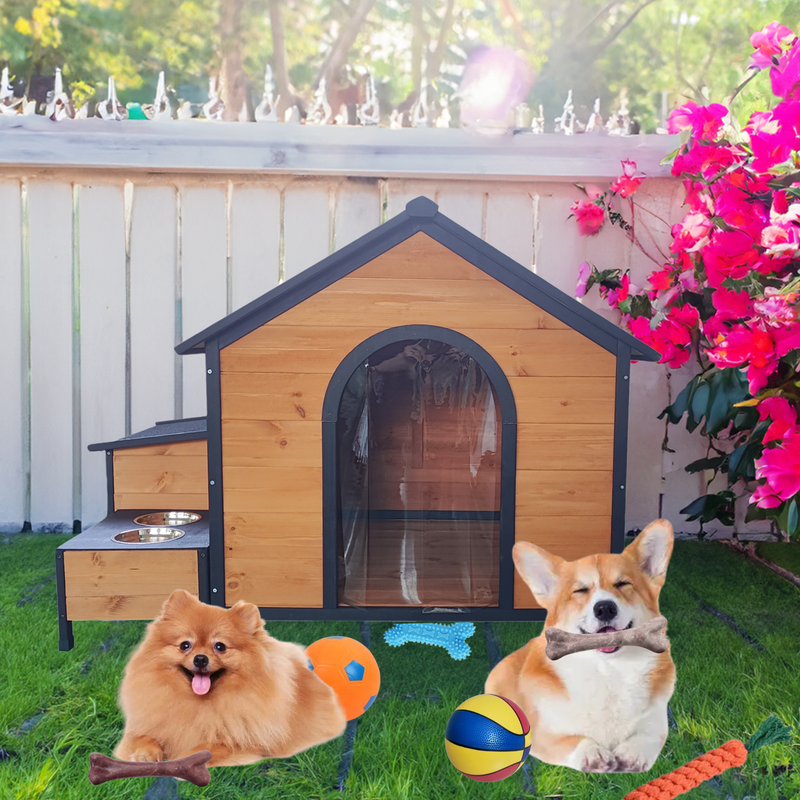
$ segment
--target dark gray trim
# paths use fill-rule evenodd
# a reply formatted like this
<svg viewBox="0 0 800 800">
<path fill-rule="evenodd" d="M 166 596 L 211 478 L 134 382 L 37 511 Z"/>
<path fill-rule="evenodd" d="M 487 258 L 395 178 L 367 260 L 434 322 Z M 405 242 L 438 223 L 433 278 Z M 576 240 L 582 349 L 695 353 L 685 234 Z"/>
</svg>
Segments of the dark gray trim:
<svg viewBox="0 0 800 800">
<path fill-rule="evenodd" d="M 210 599 L 209 552 L 209 548 L 198 548 L 197 553 L 198 579 L 198 596 L 201 602 L 210 603 Z"/>
<path fill-rule="evenodd" d="M 95 443 L 88 445 L 88 451 L 111 450 L 186 441 L 204 440 L 207 436 L 206 425 L 206 417 L 195 417 L 181 420 L 173 420 L 157 422 L 154 426 L 114 441 L 108 442 Z"/>
<path fill-rule="evenodd" d="M 438 326 L 409 325 L 391 328 L 367 338 L 346 355 L 334 372 L 327 387 L 322 409 L 323 485 L 323 606 L 325 612 L 338 614 L 342 609 L 338 604 L 338 488 L 339 482 L 336 437 L 336 426 L 342 394 L 354 371 L 374 352 L 387 345 L 408 339 L 430 339 L 445 342 L 463 350 L 481 366 L 497 393 L 501 415 L 501 449 L 499 587 L 499 610 L 505 614 L 513 613 L 514 566 L 511 553 L 515 536 L 515 500 L 517 419 L 515 399 L 507 377 L 492 356 L 475 341 L 456 331 Z M 380 615 L 347 618 L 362 619 L 382 619 Z M 392 616 L 385 619 L 402 618 Z"/>
<path fill-rule="evenodd" d="M 111 516 L 115 511 L 114 488 L 114 475 L 113 450 L 106 450 L 106 472 L 107 494 L 107 516 Z"/>
<path fill-rule="evenodd" d="M 623 552 L 624 544 L 626 499 L 629 399 L 631 350 L 620 341 L 617 352 L 614 427 L 611 530 L 611 553 Z"/>
<path fill-rule="evenodd" d="M 58 645 L 59 651 L 70 651 L 74 646 L 74 639 L 71 621 L 67 617 L 64 560 L 63 555 L 63 551 L 57 549 L 55 562 L 56 567 L 57 602 L 58 622 L 59 641 Z"/>
<path fill-rule="evenodd" d="M 488 621 L 544 621 L 547 613 L 545 609 L 505 609 L 498 607 L 469 607 L 446 609 L 435 607 L 359 607 L 339 606 L 331 609 L 325 608 L 290 608 L 260 607 L 260 615 L 264 620 L 283 621 L 322 621 L 326 620 L 339 621 L 345 620 L 364 621 L 423 621 L 427 622 Z"/>
<path fill-rule="evenodd" d="M 225 570 L 224 525 L 221 410 L 221 390 L 219 350 L 216 341 L 211 341 L 206 348 L 207 430 L 209 497 L 209 572 L 210 584 L 209 591 L 210 603 L 225 607 Z"/>
<path fill-rule="evenodd" d="M 436 204 L 424 197 L 418 197 L 408 203 L 405 211 L 327 258 L 177 346 L 177 353 L 201 352 L 208 341 L 218 338 L 220 349 L 252 331 L 420 231 L 424 232 L 520 295 L 611 352 L 616 352 L 615 342 L 619 341 L 628 346 L 635 360 L 656 361 L 661 357 L 656 351 L 527 269 L 440 213 Z"/>
<path fill-rule="evenodd" d="M 163 420 L 155 422 L 155 426 L 169 425 L 177 423 L 186 423 L 204 421 L 208 418 L 205 416 L 198 416 L 196 417 L 185 417 L 179 420 Z"/>
</svg>

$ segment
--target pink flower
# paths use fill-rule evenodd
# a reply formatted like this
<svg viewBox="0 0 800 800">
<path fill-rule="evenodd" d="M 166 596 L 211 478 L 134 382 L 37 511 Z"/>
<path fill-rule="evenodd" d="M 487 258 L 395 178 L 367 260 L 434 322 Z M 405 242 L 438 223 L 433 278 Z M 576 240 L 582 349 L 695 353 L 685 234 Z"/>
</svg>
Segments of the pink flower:
<svg viewBox="0 0 800 800">
<path fill-rule="evenodd" d="M 774 166 L 782 163 L 789 158 L 792 150 L 797 148 L 800 143 L 798 131 L 800 127 L 800 104 L 796 102 L 783 102 L 770 112 L 754 113 L 744 130 L 748 134 L 754 157 L 751 167 L 758 172 L 767 172 Z"/>
<path fill-rule="evenodd" d="M 757 479 L 766 479 L 770 493 L 764 492 L 760 493 L 756 501 L 760 504 L 771 495 L 777 496 L 782 502 L 791 498 L 800 491 L 800 437 L 797 428 L 792 428 L 786 435 L 781 443 L 776 446 L 765 449 L 761 458 L 755 461 Z M 775 507 L 767 505 L 761 507 Z"/>
<path fill-rule="evenodd" d="M 673 241 L 670 246 L 672 253 L 681 250 L 689 252 L 694 252 L 707 244 L 713 227 L 712 223 L 708 216 L 701 211 L 692 211 L 684 217 L 682 221 L 672 227 L 672 233 Z"/>
<path fill-rule="evenodd" d="M 750 68 L 764 69 L 773 65 L 773 57 L 783 52 L 784 46 L 790 44 L 794 38 L 793 31 L 776 21 L 767 25 L 759 31 L 753 33 L 750 38 L 751 45 L 755 48 L 755 52 L 750 55 Z"/>
<path fill-rule="evenodd" d="M 747 366 L 747 371 L 750 393 L 755 395 L 766 386 L 768 379 L 778 366 L 778 360 L 773 339 L 769 332 L 758 326 L 749 327 L 743 326 L 736 326 L 712 349 L 707 352 L 711 361 L 720 367 L 730 367 Z"/>
<path fill-rule="evenodd" d="M 750 296 L 747 291 L 743 290 L 738 292 L 732 291 L 723 287 L 719 287 L 712 295 L 712 303 L 718 313 L 714 316 L 722 320 L 740 319 L 751 318 L 753 311 L 753 305 Z"/>
<path fill-rule="evenodd" d="M 635 193 L 642 182 L 644 176 L 636 176 L 636 162 L 632 160 L 622 160 L 623 174 L 613 182 L 610 187 L 611 191 L 619 194 L 624 198 L 630 197 Z"/>
<path fill-rule="evenodd" d="M 577 201 L 570 207 L 577 219 L 580 235 L 585 236 L 596 235 L 602 227 L 604 222 L 604 209 L 593 202 L 589 201 Z"/>
<path fill-rule="evenodd" d="M 797 300 L 797 293 L 780 294 L 780 290 L 773 287 L 766 287 L 764 291 L 764 297 L 754 301 L 754 310 L 770 324 L 781 325 L 790 324 L 796 320 L 796 312 L 792 306 Z"/>
<path fill-rule="evenodd" d="M 774 224 L 763 229 L 760 243 L 765 249 L 767 255 L 778 257 L 790 257 L 795 255 L 800 245 L 800 237 L 797 226 L 792 224 Z"/>
<path fill-rule="evenodd" d="M 778 64 L 770 68 L 770 75 L 773 94 L 787 100 L 795 100 L 800 99 L 800 48 L 795 46 L 780 58 Z"/>
<path fill-rule="evenodd" d="M 587 283 L 592 271 L 591 265 L 585 261 L 581 263 L 579 269 L 578 282 L 576 288 L 576 297 L 581 297 L 585 296 L 587 289 Z"/>
<path fill-rule="evenodd" d="M 733 164 L 743 158 L 737 149 L 724 146 L 706 145 L 692 147 L 689 152 L 675 157 L 672 168 L 672 174 L 678 177 L 682 174 L 701 175 L 704 180 L 710 181 L 716 178 Z"/>
<path fill-rule="evenodd" d="M 712 236 L 711 243 L 703 249 L 703 260 L 707 275 L 709 285 L 718 289 L 726 278 L 738 280 L 745 278 L 753 266 L 759 259 L 759 254 L 755 247 L 755 243 L 751 237 L 740 231 L 730 231 L 716 230 Z"/>
<path fill-rule="evenodd" d="M 727 108 L 720 104 L 711 104 L 707 106 L 699 106 L 693 102 L 689 102 L 683 106 L 672 111 L 667 122 L 668 132 L 672 134 L 691 128 L 693 138 L 715 141 L 722 127 L 722 121 L 728 112 Z"/>
<path fill-rule="evenodd" d="M 610 289 L 607 293 L 607 299 L 609 304 L 612 308 L 616 308 L 630 296 L 631 290 L 638 292 L 637 287 L 631 285 L 629 276 L 626 272 L 621 279 L 621 287 L 618 289 Z"/>
<path fill-rule="evenodd" d="M 761 401 L 758 405 L 759 419 L 763 421 L 770 417 L 772 421 L 764 437 L 763 443 L 782 439 L 785 433 L 797 425 L 797 412 L 787 399 L 780 397 L 770 397 Z"/>
<path fill-rule="evenodd" d="M 749 501 L 750 505 L 754 503 L 761 508 L 776 508 L 780 506 L 783 501 L 774 491 L 768 483 L 757 487 L 752 494 Z"/>
</svg>

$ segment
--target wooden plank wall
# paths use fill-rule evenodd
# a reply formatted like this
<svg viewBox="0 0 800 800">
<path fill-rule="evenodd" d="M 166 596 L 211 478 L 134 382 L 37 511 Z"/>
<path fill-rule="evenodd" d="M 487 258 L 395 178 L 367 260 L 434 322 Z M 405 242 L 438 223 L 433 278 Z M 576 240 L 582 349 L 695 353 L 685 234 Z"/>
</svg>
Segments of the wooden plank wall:
<svg viewBox="0 0 800 800">
<path fill-rule="evenodd" d="M 29 169 L 5 172 L 0 181 L 0 328 L 3 344 L 4 388 L 0 400 L 0 531 L 17 532 L 28 522 L 36 530 L 72 530 L 74 519 L 87 527 L 101 516 L 105 498 L 101 453 L 86 453 L 89 442 L 111 440 L 166 419 L 205 413 L 201 356 L 177 357 L 173 346 L 217 316 L 239 307 L 353 239 L 402 210 L 409 199 L 422 194 L 438 202 L 443 212 L 571 295 L 580 261 L 631 268 L 634 281 L 642 286 L 652 263 L 616 229 L 605 228 L 597 237 L 579 238 L 568 208 L 580 195 L 571 180 L 523 182 L 418 178 L 381 180 L 279 176 L 202 175 Z M 701 440 L 671 427 L 668 457 L 662 458 L 663 427 L 655 418 L 688 378 L 681 372 L 668 383 L 666 369 L 642 363 L 632 367 L 631 440 L 627 527 L 643 526 L 660 512 L 680 524 L 679 510 L 702 492 L 703 476 L 683 473 L 683 465 L 702 456 Z M 681 187 L 678 181 L 651 178 L 637 193 L 637 224 L 648 247 L 667 249 L 670 225 L 681 218 Z M 292 408 L 317 413 L 324 389 L 313 371 L 295 378 L 298 396 L 266 389 L 268 400 L 282 407 L 275 419 L 291 419 Z M 95 324 L 110 337 L 95 335 L 86 314 L 101 314 Z M 554 337 L 536 357 L 546 357 L 559 342 Z M 683 524 L 683 530 L 697 530 L 697 523 Z M 586 304 L 603 308 L 594 296 Z"/>
<path fill-rule="evenodd" d="M 157 552 L 112 551 L 86 551 L 66 550 L 64 554 L 64 561 L 67 616 L 70 620 L 119 620 L 152 619 L 158 615 L 164 602 L 174 590 L 181 589 L 198 594 L 197 552 L 193 550 L 161 550 Z"/>
<path fill-rule="evenodd" d="M 113 459 L 114 481 L 114 510 L 129 509 L 184 510 L 208 510 L 208 487 L 207 444 L 205 440 L 200 440 L 118 449 L 114 451 Z"/>
<path fill-rule="evenodd" d="M 574 516 L 590 518 L 573 535 L 581 543 L 569 545 L 585 554 L 608 550 L 610 543 L 612 433 L 616 361 L 615 357 L 420 232 L 398 246 L 221 351 L 224 504 L 226 516 L 226 603 L 243 599 L 265 606 L 321 606 L 322 588 L 321 498 L 322 492 L 320 402 L 333 372 L 354 346 L 390 326 L 412 324 L 436 325 L 461 332 L 485 348 L 508 376 L 517 402 L 518 428 L 517 514 L 523 539 L 531 518 L 556 525 L 567 507 Z M 314 381 L 312 406 L 306 403 L 297 380 Z M 525 588 L 519 588 L 518 603 L 522 608 L 534 602 Z M 295 553 L 311 568 L 297 570 Z"/>
</svg>

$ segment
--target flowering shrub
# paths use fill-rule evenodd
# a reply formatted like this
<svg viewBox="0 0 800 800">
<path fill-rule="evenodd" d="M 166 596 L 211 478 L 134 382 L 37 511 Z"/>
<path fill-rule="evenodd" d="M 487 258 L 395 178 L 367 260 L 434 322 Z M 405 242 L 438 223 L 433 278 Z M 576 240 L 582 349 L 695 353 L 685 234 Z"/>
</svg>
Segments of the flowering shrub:
<svg viewBox="0 0 800 800">
<path fill-rule="evenodd" d="M 708 437 L 708 456 L 685 467 L 689 472 L 727 473 L 727 490 L 702 496 L 681 511 L 691 520 L 733 522 L 737 493 L 751 492 L 748 518 L 772 518 L 790 537 L 800 533 L 800 374 L 800 323 L 796 317 L 800 291 L 800 38 L 776 21 L 752 36 L 751 70 L 769 70 L 772 91 L 778 100 L 773 110 L 753 114 L 738 137 L 732 134 L 727 107 L 716 103 L 703 107 L 691 102 L 671 112 L 667 129 L 672 133 L 688 131 L 688 140 L 675 155 L 671 172 L 685 181 L 687 214 L 673 229 L 669 257 L 658 261 L 644 288 L 632 286 L 628 273 L 581 264 L 576 294 L 580 297 L 595 285 L 610 306 L 619 309 L 629 330 L 660 353 L 662 362 L 675 369 L 695 357 L 701 369 L 663 414 L 675 425 L 685 416 L 688 430 L 698 429 Z M 572 207 L 582 235 L 595 235 L 607 221 L 622 228 L 635 244 L 633 196 L 641 183 L 634 162 L 623 162 L 623 175 L 605 192 L 590 192 Z M 617 198 L 627 198 L 630 223 L 614 207 Z"/>
</svg>

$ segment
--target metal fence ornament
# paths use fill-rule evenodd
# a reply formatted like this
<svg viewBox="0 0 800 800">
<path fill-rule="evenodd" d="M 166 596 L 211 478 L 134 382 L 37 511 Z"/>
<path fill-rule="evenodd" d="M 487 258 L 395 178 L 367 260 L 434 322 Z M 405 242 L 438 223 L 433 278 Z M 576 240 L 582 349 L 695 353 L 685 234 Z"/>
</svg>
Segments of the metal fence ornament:
<svg viewBox="0 0 800 800">
<path fill-rule="evenodd" d="M 366 84 L 366 96 L 364 104 L 358 109 L 358 118 L 362 125 L 369 126 L 374 126 L 379 124 L 380 118 L 380 111 L 378 99 L 373 76 L 368 73 Z"/>
<path fill-rule="evenodd" d="M 274 95 L 275 87 L 273 79 L 271 67 L 268 63 L 265 68 L 264 87 L 264 93 L 261 101 L 255 109 L 254 114 L 256 122 L 278 122 L 277 109 L 280 99 L 280 95 L 274 100 Z"/>
<path fill-rule="evenodd" d="M 206 119 L 213 121 L 220 121 L 224 119 L 225 104 L 218 95 L 217 78 L 213 76 L 209 79 L 209 98 L 207 102 L 203 104 L 202 108 Z"/>
<path fill-rule="evenodd" d="M 312 124 L 324 125 L 332 123 L 333 111 L 327 97 L 327 80 L 323 77 L 315 94 L 313 103 L 308 115 L 307 121 Z"/>
<path fill-rule="evenodd" d="M 169 98 L 166 91 L 165 82 L 165 74 L 162 70 L 159 75 L 156 93 L 153 105 L 153 110 L 152 119 L 155 121 L 173 121 L 173 112 Z"/>
<path fill-rule="evenodd" d="M 623 88 L 620 93 L 619 100 L 619 110 L 611 115 L 606 125 L 607 132 L 611 135 L 616 135 L 625 136 L 630 135 L 632 122 L 630 118 L 627 94 L 627 89 Z"/>
<path fill-rule="evenodd" d="M 435 122 L 435 128 L 450 128 L 451 116 L 447 102 L 443 100 L 442 103 L 442 110 L 440 115 Z"/>
<path fill-rule="evenodd" d="M 535 134 L 543 134 L 545 131 L 545 119 L 542 105 L 539 105 L 539 109 L 538 116 L 534 116 L 531 121 L 531 132 Z"/>
<path fill-rule="evenodd" d="M 0 114 L 17 114 L 21 112 L 23 98 L 14 98 L 13 90 L 10 84 L 8 67 L 4 67 L 2 73 L 0 80 Z"/>
<path fill-rule="evenodd" d="M 128 118 L 128 110 L 118 101 L 113 77 L 109 76 L 108 81 L 108 94 L 107 99 L 97 104 L 96 115 L 105 120 L 122 120 Z"/>
<path fill-rule="evenodd" d="M 75 111 L 70 99 L 63 90 L 63 83 L 61 69 L 56 67 L 54 91 L 47 93 L 46 116 L 54 121 L 60 121 L 64 119 L 71 119 L 75 117 Z"/>
<path fill-rule="evenodd" d="M 605 133 L 606 131 L 604 122 L 600 114 L 600 97 L 595 100 L 593 111 L 587 122 L 585 132 L 588 133 Z"/>
<path fill-rule="evenodd" d="M 427 96 L 427 87 L 423 87 L 418 101 L 413 108 L 413 127 L 418 128 L 426 128 L 430 127 L 430 120 L 428 115 Z"/>
<path fill-rule="evenodd" d="M 573 135 L 575 132 L 575 123 L 576 119 L 574 111 L 573 96 L 572 90 L 569 90 L 567 98 L 563 108 L 561 116 L 555 118 L 555 132 L 567 135 Z"/>
</svg>

